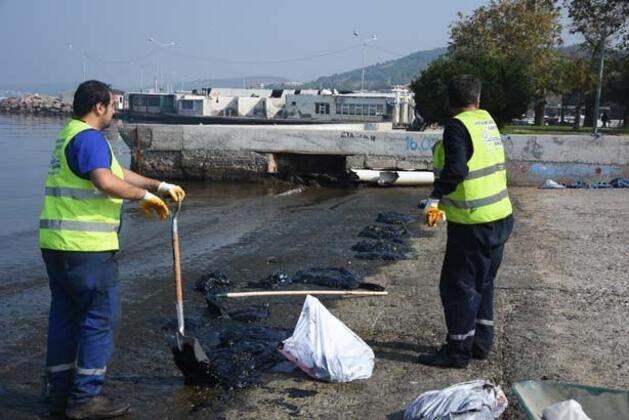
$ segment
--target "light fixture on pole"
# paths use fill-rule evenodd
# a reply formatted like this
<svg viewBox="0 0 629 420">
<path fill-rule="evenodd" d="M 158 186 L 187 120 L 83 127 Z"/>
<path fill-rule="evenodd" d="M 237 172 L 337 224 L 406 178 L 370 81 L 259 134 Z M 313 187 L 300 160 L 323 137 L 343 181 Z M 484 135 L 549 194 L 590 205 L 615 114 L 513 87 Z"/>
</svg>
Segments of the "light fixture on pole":
<svg viewBox="0 0 629 420">
<path fill-rule="evenodd" d="M 361 83 L 361 92 L 365 91 L 364 90 L 364 79 L 365 75 L 366 57 L 366 50 L 367 44 L 368 42 L 377 40 L 377 36 L 374 34 L 369 38 L 365 38 L 362 42 L 362 49 L 363 51 L 362 56 L 362 60 Z M 355 29 L 354 28 L 353 34 L 356 38 L 360 36 L 359 32 Z"/>
<path fill-rule="evenodd" d="M 144 65 L 142 64 L 140 64 L 140 92 L 143 92 L 144 76 Z"/>
</svg>

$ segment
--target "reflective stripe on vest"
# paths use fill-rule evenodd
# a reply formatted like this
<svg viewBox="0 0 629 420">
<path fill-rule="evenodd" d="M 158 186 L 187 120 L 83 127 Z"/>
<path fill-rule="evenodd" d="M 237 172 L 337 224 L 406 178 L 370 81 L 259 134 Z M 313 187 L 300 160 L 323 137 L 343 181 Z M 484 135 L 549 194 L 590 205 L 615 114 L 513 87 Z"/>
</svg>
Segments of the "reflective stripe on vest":
<svg viewBox="0 0 629 420">
<path fill-rule="evenodd" d="M 67 197 L 77 199 L 102 199 L 107 197 L 101 191 L 95 190 L 88 190 L 76 188 L 47 187 L 46 187 L 45 191 L 45 195 L 49 196 L 58 197 Z"/>
<path fill-rule="evenodd" d="M 91 181 L 81 178 L 72 172 L 65 155 L 67 146 L 78 133 L 94 128 L 82 121 L 73 119 L 68 122 L 61 131 L 52 155 L 46 182 L 44 202 L 40 218 L 39 243 L 41 248 L 68 251 L 109 251 L 118 249 L 118 231 L 120 224 L 120 213 L 123 200 L 110 197 L 95 188 Z M 110 147 L 111 164 L 110 169 L 115 176 L 123 179 L 123 171 Z"/>
<path fill-rule="evenodd" d="M 477 170 L 469 171 L 464 180 L 468 180 L 478 178 L 495 173 L 496 172 L 506 170 L 506 166 L 503 162 L 498 164 L 492 165 L 488 167 Z M 441 175 L 442 169 L 435 168 L 434 172 L 436 177 L 438 177 Z"/>
<path fill-rule="evenodd" d="M 460 113 L 454 117 L 463 123 L 470 135 L 473 147 L 473 155 L 467 163 L 469 171 L 466 177 L 457 187 L 455 191 L 441 198 L 439 206 L 446 214 L 447 219 L 453 222 L 465 224 L 474 224 L 490 222 L 504 218 L 513 213 L 508 195 L 506 180 L 506 167 L 504 151 L 500 134 L 491 116 L 485 110 L 473 110 Z M 443 143 L 439 142 L 433 151 L 433 158 L 435 174 L 441 174 L 445 161 L 445 154 Z"/>
<path fill-rule="evenodd" d="M 439 202 L 447 206 L 451 206 L 460 209 L 470 209 L 477 208 L 485 206 L 496 203 L 509 196 L 506 188 L 500 192 L 494 195 L 485 198 L 473 200 L 459 201 L 461 200 L 454 200 L 446 196 L 441 199 Z"/>
<path fill-rule="evenodd" d="M 40 222 L 40 228 L 59 230 L 79 231 L 90 232 L 115 232 L 119 229 L 119 224 L 114 224 L 95 222 L 87 222 L 64 220 L 46 220 L 42 219 Z"/>
</svg>

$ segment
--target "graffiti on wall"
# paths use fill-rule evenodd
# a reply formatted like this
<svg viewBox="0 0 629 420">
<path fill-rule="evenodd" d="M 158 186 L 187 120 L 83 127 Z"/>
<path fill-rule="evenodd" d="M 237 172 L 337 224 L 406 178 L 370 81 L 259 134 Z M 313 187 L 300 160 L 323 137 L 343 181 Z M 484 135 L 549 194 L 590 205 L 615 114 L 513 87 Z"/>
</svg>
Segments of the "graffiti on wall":
<svg viewBox="0 0 629 420">
<path fill-rule="evenodd" d="M 369 140 L 373 142 L 377 141 L 376 140 L 376 136 L 372 134 L 361 133 L 355 132 L 346 131 L 342 131 L 340 135 L 341 140 L 342 139 L 350 139 L 348 138 L 354 139 L 354 138 L 358 139 L 362 139 Z"/>
<path fill-rule="evenodd" d="M 406 136 L 403 141 L 404 145 L 403 145 L 405 152 L 421 152 L 425 153 L 428 152 L 432 152 L 432 147 L 438 140 L 437 138 L 425 136 L 420 139 L 416 139 L 410 136 Z"/>
</svg>

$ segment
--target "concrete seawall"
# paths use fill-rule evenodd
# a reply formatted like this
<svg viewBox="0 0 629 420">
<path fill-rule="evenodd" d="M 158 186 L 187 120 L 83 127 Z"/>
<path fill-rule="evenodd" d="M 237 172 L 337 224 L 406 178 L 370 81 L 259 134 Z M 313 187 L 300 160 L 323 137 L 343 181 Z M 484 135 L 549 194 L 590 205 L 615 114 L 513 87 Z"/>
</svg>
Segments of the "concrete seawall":
<svg viewBox="0 0 629 420">
<path fill-rule="evenodd" d="M 331 158 L 347 168 L 418 170 L 430 170 L 432 166 L 431 150 L 434 143 L 441 138 L 441 133 L 410 132 L 395 130 L 381 130 L 377 127 L 359 127 L 351 125 L 318 127 L 304 126 L 279 127 L 273 126 L 216 126 L 125 124 L 120 127 L 120 134 L 132 151 L 132 164 L 136 170 L 149 176 L 178 179 L 254 179 L 263 174 L 277 172 L 279 167 L 288 161 L 303 162 L 310 157 L 310 167 L 319 160 L 324 168 Z M 562 182 L 581 180 L 588 182 L 607 180 L 618 177 L 629 177 L 629 136 L 604 136 L 597 138 L 587 135 L 512 135 L 503 137 L 508 161 L 509 182 L 513 185 L 537 185 L 547 178 Z"/>
</svg>

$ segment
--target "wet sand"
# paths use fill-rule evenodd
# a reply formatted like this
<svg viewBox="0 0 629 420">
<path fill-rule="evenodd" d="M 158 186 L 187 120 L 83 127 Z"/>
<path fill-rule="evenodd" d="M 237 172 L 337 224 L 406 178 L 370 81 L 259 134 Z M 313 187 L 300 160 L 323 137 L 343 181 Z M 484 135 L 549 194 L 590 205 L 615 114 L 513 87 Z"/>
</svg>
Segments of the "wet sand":
<svg viewBox="0 0 629 420">
<path fill-rule="evenodd" d="M 361 228 L 374 222 L 378 212 L 394 210 L 412 214 L 419 199 L 429 192 L 428 188 L 335 190 L 310 188 L 301 193 L 277 197 L 285 189 L 251 185 L 189 185 L 190 198 L 180 219 L 180 229 L 187 316 L 200 324 L 194 332 L 202 342 L 209 339 L 219 322 L 208 318 L 203 297 L 192 289 L 199 275 L 219 269 L 242 287 L 278 270 L 293 274 L 299 269 L 316 266 L 344 266 L 369 281 L 385 284 L 390 296 L 372 298 L 320 299 L 332 312 L 372 346 L 376 354 L 376 367 L 372 379 L 346 384 L 318 383 L 299 373 L 265 373 L 262 387 L 231 391 L 185 387 L 164 339 L 163 324 L 174 317 L 169 223 L 143 220 L 132 206 L 125 213 L 120 262 L 123 287 L 123 319 L 116 352 L 108 371 L 107 393 L 129 400 L 135 410 L 129 418 L 372 418 L 400 418 L 407 403 L 422 392 L 477 378 L 495 379 L 508 393 L 510 407 L 504 418 L 520 418 L 509 388 L 514 380 L 543 377 L 620 388 L 629 388 L 629 293 L 628 289 L 629 193 L 625 190 L 551 191 L 528 188 L 511 189 L 517 223 L 498 278 L 496 305 L 497 334 L 495 351 L 488 361 L 474 361 L 467 370 L 446 370 L 418 365 L 415 361 L 419 351 L 427 350 L 443 341 L 445 329 L 437 285 L 445 244 L 445 228 L 431 229 L 412 223 L 410 243 L 418 255 L 417 259 L 389 263 L 354 259 L 351 249 Z M 44 362 L 46 315 L 49 297 L 43 265 L 35 256 L 5 269 L 0 287 L 0 329 L 4 334 L 0 347 L 0 417 L 21 419 L 45 416 L 46 408 L 39 400 L 40 380 Z M 246 303 L 269 303 L 273 314 L 259 325 L 293 329 L 304 298 L 249 299 Z"/>
</svg>

